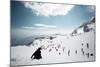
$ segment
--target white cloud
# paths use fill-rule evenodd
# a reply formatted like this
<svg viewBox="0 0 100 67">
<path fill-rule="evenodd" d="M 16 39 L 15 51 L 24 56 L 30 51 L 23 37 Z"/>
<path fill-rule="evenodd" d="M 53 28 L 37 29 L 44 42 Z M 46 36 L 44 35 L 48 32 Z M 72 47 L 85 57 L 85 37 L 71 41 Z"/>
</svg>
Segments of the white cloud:
<svg viewBox="0 0 100 67">
<path fill-rule="evenodd" d="M 33 30 L 45 30 L 45 28 L 41 27 L 33 27 L 23 26 L 22 29 Z"/>
<path fill-rule="evenodd" d="M 29 26 L 31 27 L 27 26 L 23 26 L 20 28 L 31 30 L 45 30 L 56 29 L 56 26 L 52 25 L 40 24 L 34 24 L 34 26 L 33 27 Z"/>
<path fill-rule="evenodd" d="M 30 8 L 34 14 L 38 15 L 36 16 L 40 15 L 47 16 L 51 16 L 64 15 L 68 14 L 68 12 L 75 6 L 73 5 L 60 4 L 48 3 L 43 3 L 37 2 L 33 2 L 25 1 L 27 2 L 23 2 L 23 3 L 26 8 Z"/>
<path fill-rule="evenodd" d="M 33 24 L 38 27 L 50 28 L 56 28 L 56 26 L 52 25 L 40 24 Z"/>
<path fill-rule="evenodd" d="M 22 28 L 27 29 L 37 29 L 34 27 L 27 27 L 23 26 Z"/>
</svg>

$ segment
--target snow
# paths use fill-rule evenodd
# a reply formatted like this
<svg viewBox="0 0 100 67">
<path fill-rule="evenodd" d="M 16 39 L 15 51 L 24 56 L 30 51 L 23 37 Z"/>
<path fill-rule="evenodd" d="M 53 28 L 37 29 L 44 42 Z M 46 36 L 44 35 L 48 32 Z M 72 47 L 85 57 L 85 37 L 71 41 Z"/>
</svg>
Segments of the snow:
<svg viewBox="0 0 100 67">
<path fill-rule="evenodd" d="M 57 35 L 56 38 L 55 38 L 51 40 L 47 38 L 43 39 L 40 39 L 34 40 L 30 46 L 21 46 L 11 47 L 11 66 L 22 65 L 27 65 L 42 64 L 60 63 L 71 62 L 89 61 L 94 61 L 95 59 L 95 35 L 94 31 L 88 31 L 90 32 L 79 34 L 81 35 L 73 36 L 61 35 Z M 41 53 L 42 57 L 42 59 L 37 60 L 35 59 L 31 60 L 30 56 L 31 58 L 31 55 L 40 47 L 42 47 Z M 83 54 L 81 50 L 83 47 L 84 55 Z M 70 51 L 70 56 L 68 56 L 68 51 Z M 87 43 L 89 44 L 89 48 L 87 48 Z M 89 58 L 87 55 L 89 52 Z M 74 52 L 77 51 L 77 54 Z M 90 55 L 93 54 L 93 56 Z"/>
<path fill-rule="evenodd" d="M 74 30 L 71 34 L 73 36 L 78 35 L 91 31 L 95 31 L 95 22 L 89 21 L 91 22 L 85 23 L 83 24 Z"/>
</svg>

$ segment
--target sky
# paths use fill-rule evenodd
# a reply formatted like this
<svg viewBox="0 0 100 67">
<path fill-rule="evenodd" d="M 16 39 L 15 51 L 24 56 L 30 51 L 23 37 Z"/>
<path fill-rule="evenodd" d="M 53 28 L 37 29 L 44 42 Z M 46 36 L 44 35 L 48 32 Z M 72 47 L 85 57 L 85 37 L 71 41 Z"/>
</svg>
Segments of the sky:
<svg viewBox="0 0 100 67">
<path fill-rule="evenodd" d="M 40 33 L 40 34 L 42 33 L 46 33 L 57 32 L 55 33 L 62 32 L 70 32 L 82 24 L 87 22 L 90 21 L 91 18 L 95 16 L 95 6 L 83 5 L 76 5 L 64 4 L 48 3 L 32 2 L 31 0 L 30 2 L 26 1 L 11 1 L 11 27 L 12 31 L 14 34 L 15 35 L 17 34 L 18 36 L 29 34 L 33 35 L 35 32 L 35 34 Z"/>
</svg>

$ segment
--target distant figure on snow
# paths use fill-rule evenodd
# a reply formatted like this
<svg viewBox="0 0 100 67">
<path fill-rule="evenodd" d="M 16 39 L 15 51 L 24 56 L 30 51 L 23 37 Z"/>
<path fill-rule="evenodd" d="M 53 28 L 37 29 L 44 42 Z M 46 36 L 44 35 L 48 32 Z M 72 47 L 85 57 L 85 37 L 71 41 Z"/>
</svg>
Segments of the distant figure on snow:
<svg viewBox="0 0 100 67">
<path fill-rule="evenodd" d="M 70 56 L 70 50 L 68 50 L 68 56 Z"/>
<path fill-rule="evenodd" d="M 81 50 L 81 51 L 84 57 L 84 51 L 82 47 Z"/>
<path fill-rule="evenodd" d="M 31 58 L 33 61 L 33 59 L 37 59 L 38 60 L 42 58 L 41 54 L 41 50 L 42 48 L 41 47 L 39 48 L 32 54 Z M 34 58 L 33 57 L 34 55 Z"/>
<path fill-rule="evenodd" d="M 82 45 L 83 47 L 83 42 Z"/>
<path fill-rule="evenodd" d="M 51 50 L 53 49 L 49 49 L 49 52 L 53 51 Z"/>
<path fill-rule="evenodd" d="M 58 51 L 58 49 L 55 50 Z"/>
<path fill-rule="evenodd" d="M 87 42 L 87 48 L 89 48 L 89 44 Z"/>
<path fill-rule="evenodd" d="M 60 51 L 59 54 L 60 55 L 61 55 Z"/>
<path fill-rule="evenodd" d="M 65 51 L 66 47 L 63 47 L 63 53 Z"/>
<path fill-rule="evenodd" d="M 89 58 L 89 53 L 86 53 L 87 58 Z"/>
<path fill-rule="evenodd" d="M 50 40 L 54 39 L 52 38 L 54 37 L 50 36 Z"/>
<path fill-rule="evenodd" d="M 75 50 L 75 54 L 77 54 L 77 50 Z"/>
</svg>

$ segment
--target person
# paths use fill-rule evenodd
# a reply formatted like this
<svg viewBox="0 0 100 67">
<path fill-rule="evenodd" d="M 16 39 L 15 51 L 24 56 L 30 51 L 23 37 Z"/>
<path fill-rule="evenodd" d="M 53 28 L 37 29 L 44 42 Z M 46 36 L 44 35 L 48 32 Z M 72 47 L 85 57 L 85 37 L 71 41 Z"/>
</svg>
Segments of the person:
<svg viewBox="0 0 100 67">
<path fill-rule="evenodd" d="M 86 53 L 87 57 L 88 59 L 89 57 L 89 53 Z"/>
<path fill-rule="evenodd" d="M 38 60 L 42 58 L 41 53 L 41 49 L 43 48 L 39 47 L 32 55 L 31 57 L 32 61 L 34 59 L 36 59 Z M 34 58 L 33 57 L 34 55 Z"/>
<path fill-rule="evenodd" d="M 68 50 L 68 56 L 70 56 L 70 50 Z"/>
<path fill-rule="evenodd" d="M 82 47 L 81 50 L 81 51 L 84 57 L 84 51 Z"/>
<path fill-rule="evenodd" d="M 83 47 L 83 42 L 82 45 Z"/>
<path fill-rule="evenodd" d="M 77 50 L 75 50 L 75 54 L 77 54 Z"/>
<path fill-rule="evenodd" d="M 89 48 L 89 44 L 87 42 L 87 48 Z"/>
<path fill-rule="evenodd" d="M 50 36 L 50 40 L 54 39 L 52 38 L 54 37 Z"/>
</svg>

